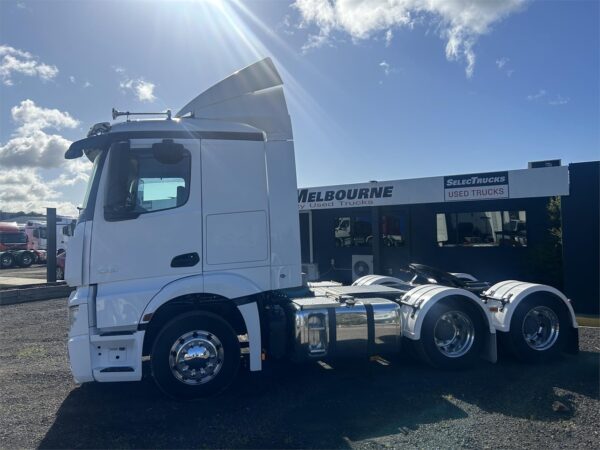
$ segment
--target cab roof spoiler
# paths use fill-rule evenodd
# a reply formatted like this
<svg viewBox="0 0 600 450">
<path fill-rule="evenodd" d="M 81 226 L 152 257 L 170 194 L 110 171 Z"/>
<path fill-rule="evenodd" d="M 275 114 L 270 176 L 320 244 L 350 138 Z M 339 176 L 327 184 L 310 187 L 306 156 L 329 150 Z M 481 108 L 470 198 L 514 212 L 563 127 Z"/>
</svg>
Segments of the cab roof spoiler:
<svg viewBox="0 0 600 450">
<path fill-rule="evenodd" d="M 175 116 L 180 118 L 188 115 L 195 118 L 220 120 L 246 124 L 266 132 L 267 140 L 292 140 L 292 132 L 291 123 L 283 91 L 283 82 L 271 58 L 267 57 L 234 73 L 205 91 L 199 95 L 182 108 Z"/>
</svg>

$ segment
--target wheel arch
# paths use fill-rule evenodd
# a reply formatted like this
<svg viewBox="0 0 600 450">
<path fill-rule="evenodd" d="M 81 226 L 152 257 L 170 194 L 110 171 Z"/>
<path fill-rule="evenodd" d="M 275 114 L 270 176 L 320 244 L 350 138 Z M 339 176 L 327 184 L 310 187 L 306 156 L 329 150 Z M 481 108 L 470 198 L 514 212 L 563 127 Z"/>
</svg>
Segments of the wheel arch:
<svg viewBox="0 0 600 450">
<path fill-rule="evenodd" d="M 178 316 L 193 312 L 206 312 L 214 314 L 222 318 L 229 323 L 238 335 L 247 333 L 246 324 L 243 317 L 234 301 L 220 296 L 208 293 L 191 293 L 174 298 L 162 304 L 156 311 L 149 315 L 144 316 L 147 321 L 140 324 L 140 328 L 145 330 L 143 349 L 142 355 L 149 355 L 156 337 L 160 331 L 169 321 Z"/>
<path fill-rule="evenodd" d="M 146 330 L 142 354 L 148 355 L 152 347 L 153 342 L 161 328 L 170 320 L 180 314 L 192 311 L 206 311 L 214 313 L 226 319 L 238 334 L 248 334 L 251 358 L 251 370 L 260 370 L 260 355 L 261 351 L 260 322 L 257 305 L 254 296 L 263 292 L 256 284 L 244 277 L 236 274 L 228 274 L 216 273 L 181 278 L 166 285 L 153 297 L 144 310 L 139 321 L 139 328 Z"/>
<path fill-rule="evenodd" d="M 572 328 L 578 328 L 575 313 L 570 302 L 564 294 L 557 289 L 551 286 L 533 283 L 528 283 L 509 280 L 495 285 L 488 289 L 486 296 L 490 299 L 502 302 L 505 305 L 492 315 L 496 327 L 499 331 L 508 332 L 510 329 L 511 321 L 515 311 L 522 302 L 533 295 L 538 294 L 545 295 L 558 300 L 567 310 Z"/>
<path fill-rule="evenodd" d="M 483 355 L 486 360 L 496 363 L 497 355 L 496 330 L 492 322 L 492 319 L 489 311 L 481 299 L 471 292 L 459 288 L 455 288 L 437 285 L 421 285 L 411 290 L 402 297 L 403 331 L 403 336 L 414 341 L 419 340 L 421 337 L 423 323 L 427 315 L 435 305 L 441 302 L 446 302 L 458 300 L 467 302 L 476 311 L 477 311 L 486 331 L 483 350 Z"/>
</svg>

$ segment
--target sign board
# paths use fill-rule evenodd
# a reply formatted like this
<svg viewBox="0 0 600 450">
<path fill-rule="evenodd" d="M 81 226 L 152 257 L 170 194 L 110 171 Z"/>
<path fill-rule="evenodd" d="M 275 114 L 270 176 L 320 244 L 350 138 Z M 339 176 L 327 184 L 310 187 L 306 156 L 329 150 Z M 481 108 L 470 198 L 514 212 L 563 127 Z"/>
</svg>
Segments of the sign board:
<svg viewBox="0 0 600 450">
<path fill-rule="evenodd" d="M 568 166 L 559 166 L 534 169 L 526 169 L 485 173 L 435 177 L 319 187 L 302 188 L 298 190 L 298 206 L 300 211 L 327 209 L 439 203 L 458 201 L 464 201 L 543 197 L 569 195 L 569 183 Z"/>
<path fill-rule="evenodd" d="M 444 177 L 444 201 L 460 201 L 483 200 L 498 199 L 509 198 L 509 178 L 507 170 L 502 172 L 497 172 L 451 176 Z"/>
</svg>

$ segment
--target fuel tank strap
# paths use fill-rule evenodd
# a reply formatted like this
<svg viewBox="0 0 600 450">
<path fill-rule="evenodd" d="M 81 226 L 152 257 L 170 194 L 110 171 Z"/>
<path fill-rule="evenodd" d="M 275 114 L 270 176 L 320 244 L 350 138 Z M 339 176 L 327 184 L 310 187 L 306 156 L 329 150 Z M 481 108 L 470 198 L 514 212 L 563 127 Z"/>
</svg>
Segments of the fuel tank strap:
<svg viewBox="0 0 600 450">
<path fill-rule="evenodd" d="M 373 306 L 369 303 L 365 303 L 364 306 L 366 311 L 367 323 L 367 332 L 368 336 L 367 349 L 368 356 L 374 355 L 375 345 L 375 334 L 374 311 Z"/>
</svg>

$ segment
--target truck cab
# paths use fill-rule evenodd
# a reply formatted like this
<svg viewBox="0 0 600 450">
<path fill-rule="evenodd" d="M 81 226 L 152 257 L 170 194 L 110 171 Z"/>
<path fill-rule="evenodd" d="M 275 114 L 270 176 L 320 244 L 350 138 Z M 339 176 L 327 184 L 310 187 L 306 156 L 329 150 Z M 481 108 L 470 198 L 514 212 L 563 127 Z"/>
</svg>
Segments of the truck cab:
<svg viewBox="0 0 600 450">
<path fill-rule="evenodd" d="M 157 332 L 174 311 L 193 310 L 200 304 L 229 318 L 239 333 L 252 336 L 249 347 L 250 370 L 259 370 L 261 366 L 260 324 L 257 303 L 261 293 L 301 286 L 299 229 L 296 200 L 296 178 L 291 127 L 280 79 L 271 61 L 267 59 L 235 74 L 202 94 L 181 110 L 176 117 L 156 120 L 129 120 L 95 127 L 88 138 L 74 143 L 66 154 L 66 158 L 87 157 L 93 164 L 92 174 L 67 256 L 65 278 L 68 284 L 78 288 L 70 301 L 71 313 L 82 324 L 80 331 L 72 330 L 69 348 L 74 376 L 79 381 L 141 379 L 141 354 L 150 347 Z"/>
</svg>

